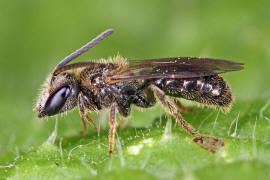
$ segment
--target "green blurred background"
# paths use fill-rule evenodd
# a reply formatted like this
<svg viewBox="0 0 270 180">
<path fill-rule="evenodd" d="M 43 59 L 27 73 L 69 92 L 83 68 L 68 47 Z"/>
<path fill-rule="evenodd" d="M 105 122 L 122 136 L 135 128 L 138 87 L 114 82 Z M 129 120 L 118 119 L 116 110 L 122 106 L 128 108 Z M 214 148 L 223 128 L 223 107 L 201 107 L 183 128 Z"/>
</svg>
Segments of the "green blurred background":
<svg viewBox="0 0 270 180">
<path fill-rule="evenodd" d="M 50 119 L 40 121 L 32 110 L 39 88 L 47 76 L 58 62 L 67 55 L 107 28 L 113 28 L 115 33 L 89 52 L 80 57 L 76 61 L 109 57 L 119 53 L 129 59 L 140 59 L 183 56 L 196 56 L 226 59 L 245 63 L 245 71 L 235 72 L 224 75 L 231 85 L 235 96 L 238 101 L 244 100 L 265 99 L 270 98 L 270 80 L 269 76 L 270 62 L 270 0 L 243 0 L 239 1 L 231 0 L 224 1 L 202 0 L 174 0 L 128 1 L 124 0 L 108 1 L 102 0 L 98 1 L 82 0 L 78 1 L 62 0 L 55 1 L 15 0 L 10 1 L 0 0 L 0 134 L 0 166 L 5 165 L 13 159 L 17 153 L 30 151 L 46 140 L 53 128 L 54 122 Z M 78 112 L 74 111 L 60 121 L 60 136 L 68 136 L 77 135 L 81 128 Z"/>
</svg>

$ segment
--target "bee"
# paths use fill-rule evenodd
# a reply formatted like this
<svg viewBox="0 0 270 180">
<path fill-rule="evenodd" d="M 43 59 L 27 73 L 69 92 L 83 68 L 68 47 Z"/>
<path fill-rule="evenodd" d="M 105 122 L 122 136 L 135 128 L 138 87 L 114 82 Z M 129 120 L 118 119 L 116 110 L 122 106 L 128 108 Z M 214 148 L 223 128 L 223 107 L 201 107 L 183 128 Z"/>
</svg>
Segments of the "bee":
<svg viewBox="0 0 270 180">
<path fill-rule="evenodd" d="M 178 125 L 190 135 L 194 137 L 193 141 L 202 148 L 211 152 L 217 152 L 220 148 L 224 146 L 224 142 L 217 138 L 200 134 L 181 116 L 180 112 L 186 112 L 190 111 L 180 103 L 179 98 L 190 100 L 205 105 L 212 107 L 217 107 L 225 111 L 230 109 L 233 100 L 231 90 L 229 86 L 219 74 L 243 69 L 243 64 L 229 61 L 206 58 L 188 57 L 182 57 L 140 60 L 127 61 L 125 58 L 118 55 L 108 60 L 102 60 L 98 62 L 91 61 L 68 64 L 71 61 L 88 50 L 113 33 L 113 29 L 108 29 L 82 47 L 63 59 L 56 67 L 45 83 L 34 108 L 37 113 L 39 118 L 56 115 L 70 110 L 78 106 L 80 116 L 82 121 L 83 127 L 82 135 L 87 134 L 88 122 L 98 131 L 95 121 L 88 114 L 88 112 L 97 111 L 102 109 L 109 108 L 109 155 L 113 155 L 115 133 L 117 128 L 116 113 L 119 113 L 122 118 L 130 116 L 131 104 L 141 108 L 148 108 L 152 107 L 159 101 L 166 112 L 174 117 Z"/>
</svg>

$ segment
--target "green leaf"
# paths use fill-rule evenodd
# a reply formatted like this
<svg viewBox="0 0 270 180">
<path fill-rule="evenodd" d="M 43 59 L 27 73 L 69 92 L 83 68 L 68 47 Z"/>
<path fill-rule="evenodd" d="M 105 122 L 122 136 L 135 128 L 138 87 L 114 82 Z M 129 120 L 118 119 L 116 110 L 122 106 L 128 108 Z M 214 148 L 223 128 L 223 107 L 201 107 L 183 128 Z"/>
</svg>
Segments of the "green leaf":
<svg viewBox="0 0 270 180">
<path fill-rule="evenodd" d="M 182 1 L 172 0 L 132 1 L 121 0 L 113 1 L 81 1 L 77 2 L 65 0 L 60 1 L 50 0 L 44 1 L 26 0 L 8 1 L 2 0 L 0 4 L 0 158 L 0 178 L 19 179 L 122 179 L 169 179 L 269 179 L 269 170 L 270 86 L 269 80 L 270 58 L 269 48 L 270 38 L 270 15 L 269 11 L 270 1 L 264 0 L 229 0 L 225 1 L 201 0 Z M 54 145 L 44 144 L 54 129 L 54 118 L 38 119 L 32 109 L 40 85 L 61 59 L 107 28 L 114 28 L 115 34 L 73 62 L 79 62 L 115 56 L 118 52 L 129 59 L 141 59 L 186 56 L 192 56 L 225 59 L 244 63 L 245 70 L 222 75 L 231 85 L 236 101 L 230 113 L 224 114 L 215 110 L 196 108 L 197 114 L 183 114 L 184 118 L 202 134 L 214 136 L 220 138 L 225 142 L 225 146 L 220 152 L 213 154 L 205 151 L 192 142 L 192 138 L 175 125 L 173 118 L 171 132 L 163 110 L 158 107 L 150 110 L 133 112 L 125 128 L 117 130 L 122 152 L 116 146 L 114 158 L 108 158 L 107 122 L 103 112 L 95 120 L 100 121 L 102 129 L 99 135 L 90 129 L 86 137 L 79 136 L 81 121 L 76 110 L 63 117 L 59 117 L 58 136 Z"/>
<path fill-rule="evenodd" d="M 10 168 L 5 168 L 1 173 L 2 177 L 7 176 L 11 179 L 98 179 L 136 179 L 140 178 L 145 179 L 216 179 L 217 176 L 220 179 L 238 178 L 245 179 L 259 179 L 270 175 L 270 143 L 270 114 L 268 106 L 270 101 L 260 100 L 251 102 L 237 102 L 230 113 L 224 114 L 216 110 L 204 108 L 196 108 L 197 113 L 193 114 L 184 114 L 185 119 L 193 125 L 200 133 L 217 137 L 222 139 L 225 143 L 225 147 L 218 152 L 214 154 L 204 150 L 197 146 L 192 140 L 193 138 L 188 135 L 174 123 L 173 119 L 165 116 L 159 107 L 144 112 L 134 111 L 133 115 L 139 122 L 142 116 L 146 119 L 156 116 L 155 121 L 148 123 L 148 127 L 135 127 L 131 119 L 129 125 L 134 127 L 127 127 L 117 130 L 115 154 L 111 159 L 108 155 L 108 146 L 107 129 L 103 128 L 99 134 L 91 130 L 86 137 L 76 136 L 58 138 L 54 145 L 44 143 L 39 147 L 27 153 L 18 156 L 12 164 Z"/>
</svg>

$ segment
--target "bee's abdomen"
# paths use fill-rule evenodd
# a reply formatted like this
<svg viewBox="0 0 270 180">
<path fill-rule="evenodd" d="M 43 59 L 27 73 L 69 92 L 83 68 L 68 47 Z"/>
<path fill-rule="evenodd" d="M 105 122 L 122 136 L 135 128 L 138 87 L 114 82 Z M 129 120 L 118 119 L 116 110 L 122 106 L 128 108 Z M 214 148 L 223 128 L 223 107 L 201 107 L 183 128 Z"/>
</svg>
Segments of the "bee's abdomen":
<svg viewBox="0 0 270 180">
<path fill-rule="evenodd" d="M 154 84 L 163 90 L 166 94 L 167 95 L 177 97 L 181 97 L 190 100 L 209 105 L 214 105 L 224 107 L 230 107 L 232 100 L 232 96 L 231 91 L 228 85 L 223 79 L 222 77 L 218 76 L 208 76 L 206 77 L 195 78 L 185 79 L 162 79 L 156 80 L 155 79 Z"/>
</svg>

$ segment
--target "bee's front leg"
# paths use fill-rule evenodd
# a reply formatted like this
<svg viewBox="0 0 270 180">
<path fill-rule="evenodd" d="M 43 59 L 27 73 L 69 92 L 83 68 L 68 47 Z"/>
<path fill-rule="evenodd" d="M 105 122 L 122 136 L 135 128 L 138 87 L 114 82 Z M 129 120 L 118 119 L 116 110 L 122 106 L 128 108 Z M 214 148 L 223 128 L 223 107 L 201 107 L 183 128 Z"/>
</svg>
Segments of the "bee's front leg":
<svg viewBox="0 0 270 180">
<path fill-rule="evenodd" d="M 88 125 L 87 121 L 89 121 L 97 131 L 99 130 L 93 119 L 88 116 L 87 113 L 84 103 L 83 96 L 85 96 L 81 93 L 79 93 L 78 102 L 79 109 L 80 115 L 82 121 L 83 127 L 83 129 L 80 134 L 82 135 L 86 135 L 88 127 Z"/>
</svg>

